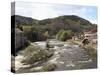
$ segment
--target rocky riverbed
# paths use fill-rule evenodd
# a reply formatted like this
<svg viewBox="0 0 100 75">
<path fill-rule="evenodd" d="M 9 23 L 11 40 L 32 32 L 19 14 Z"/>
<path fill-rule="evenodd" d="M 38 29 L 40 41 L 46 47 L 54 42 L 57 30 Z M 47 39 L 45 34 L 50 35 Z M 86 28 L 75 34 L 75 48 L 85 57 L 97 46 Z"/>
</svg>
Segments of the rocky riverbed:
<svg viewBox="0 0 100 75">
<path fill-rule="evenodd" d="M 15 57 L 15 66 L 16 72 L 20 73 L 20 72 L 24 73 L 22 72 L 38 72 L 42 71 L 42 70 L 44 66 L 44 65 L 51 64 L 56 64 L 57 68 L 56 66 L 55 71 L 69 70 L 80 69 L 86 69 L 95 68 L 97 67 L 96 62 L 97 64 L 96 60 L 91 60 L 93 59 L 89 58 L 89 56 L 85 50 L 81 48 L 77 45 L 72 45 L 66 42 L 56 41 L 58 40 L 52 39 L 49 41 L 49 45 L 51 46 L 49 50 L 53 50 L 54 54 L 52 57 L 48 58 L 48 60 L 44 61 L 40 61 L 30 65 L 31 64 L 26 65 L 22 63 L 21 64 L 21 60 L 25 59 L 24 58 L 24 56 L 20 54 L 17 54 L 19 55 Z M 43 48 L 44 50 L 46 47 L 46 42 L 44 41 L 38 41 L 40 42 L 35 42 L 30 44 L 32 45 Z"/>
</svg>

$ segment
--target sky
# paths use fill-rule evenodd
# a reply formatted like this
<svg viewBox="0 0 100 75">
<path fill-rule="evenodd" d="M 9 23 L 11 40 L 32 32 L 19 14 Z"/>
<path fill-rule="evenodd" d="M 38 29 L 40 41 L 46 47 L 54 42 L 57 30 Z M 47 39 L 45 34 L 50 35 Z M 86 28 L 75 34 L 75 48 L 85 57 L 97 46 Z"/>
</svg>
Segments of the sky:
<svg viewBox="0 0 100 75">
<path fill-rule="evenodd" d="M 52 18 L 64 15 L 76 15 L 90 21 L 92 23 L 96 23 L 97 25 L 97 7 L 95 6 L 89 6 L 75 5 L 61 4 L 54 4 L 46 3 L 48 4 L 42 3 L 32 3 L 28 2 L 30 3 L 26 2 L 16 2 L 15 5 L 15 14 L 18 15 L 29 17 L 31 17 L 35 19 L 41 20 L 49 18 Z M 13 8 L 14 8 L 13 4 L 12 7 Z"/>
</svg>

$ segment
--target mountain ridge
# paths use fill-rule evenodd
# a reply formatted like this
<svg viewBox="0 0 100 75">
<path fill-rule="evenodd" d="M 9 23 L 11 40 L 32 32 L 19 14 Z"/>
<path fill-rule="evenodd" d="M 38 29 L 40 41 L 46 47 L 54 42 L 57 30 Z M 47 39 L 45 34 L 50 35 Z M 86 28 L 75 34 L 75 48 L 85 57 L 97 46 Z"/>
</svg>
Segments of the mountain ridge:
<svg viewBox="0 0 100 75">
<path fill-rule="evenodd" d="M 18 15 L 13 15 L 10 17 L 15 17 L 17 20 L 18 16 L 20 18 L 25 18 L 31 20 L 35 21 L 33 20 L 37 21 L 41 21 L 54 19 L 59 18 L 66 18 L 74 20 L 76 19 L 80 19 L 86 21 L 88 21 L 86 22 L 93 24 L 91 22 L 81 17 L 74 15 L 64 15 L 52 18 L 49 18 L 41 20 L 36 19 L 29 17 Z"/>
<path fill-rule="evenodd" d="M 53 32 L 53 28 L 55 30 L 56 28 L 58 32 L 59 30 L 60 29 L 66 29 L 71 30 L 75 32 L 80 32 L 81 31 L 90 29 L 95 27 L 98 26 L 91 23 L 91 22 L 85 19 L 75 15 L 67 15 L 59 16 L 54 18 L 50 18 L 41 20 L 34 19 L 30 17 L 27 17 L 18 15 L 15 15 L 11 16 L 12 21 L 14 18 L 15 20 L 15 25 L 18 26 L 22 25 L 27 26 L 32 26 L 36 27 L 37 26 L 41 28 L 46 28 L 48 30 L 52 30 Z M 56 31 L 55 33 L 57 33 Z"/>
</svg>

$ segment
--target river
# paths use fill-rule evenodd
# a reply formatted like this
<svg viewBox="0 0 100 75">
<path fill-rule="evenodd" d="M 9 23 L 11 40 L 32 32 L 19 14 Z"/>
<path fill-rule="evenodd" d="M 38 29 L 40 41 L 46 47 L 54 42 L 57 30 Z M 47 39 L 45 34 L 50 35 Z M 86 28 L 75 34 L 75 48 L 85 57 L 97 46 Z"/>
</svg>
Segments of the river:
<svg viewBox="0 0 100 75">
<path fill-rule="evenodd" d="M 39 70 L 43 67 L 42 65 L 49 63 L 53 63 L 57 65 L 57 68 L 54 70 L 57 71 L 69 70 L 82 69 L 87 69 L 96 68 L 97 66 L 96 64 L 97 62 L 89 58 L 89 57 L 86 51 L 78 46 L 79 45 L 72 45 L 66 42 L 67 43 L 59 41 L 58 41 L 54 39 L 53 39 L 49 41 L 49 44 L 53 46 L 52 48 L 54 51 L 54 55 L 46 61 L 41 63 L 41 65 L 39 65 L 33 68 L 34 67 L 27 68 L 25 69 L 21 67 L 27 67 L 30 65 L 24 65 L 20 63 L 20 60 L 24 58 L 23 57 L 22 55 L 17 55 L 19 56 L 15 57 L 15 59 L 17 63 L 18 64 L 15 64 L 20 66 L 16 66 L 18 72 L 32 72 L 32 69 L 36 69 Z M 35 42 L 31 44 L 42 48 L 45 49 L 46 45 L 46 42 L 44 41 L 38 41 L 40 42 Z"/>
</svg>

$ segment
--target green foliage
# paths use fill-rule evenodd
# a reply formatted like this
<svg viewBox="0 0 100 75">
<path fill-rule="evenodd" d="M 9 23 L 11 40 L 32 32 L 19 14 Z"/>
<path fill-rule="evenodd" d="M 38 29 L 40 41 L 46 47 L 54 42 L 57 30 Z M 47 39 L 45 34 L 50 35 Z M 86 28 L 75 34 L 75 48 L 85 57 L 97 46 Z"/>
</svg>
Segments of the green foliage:
<svg viewBox="0 0 100 75">
<path fill-rule="evenodd" d="M 26 59 L 23 59 L 22 63 L 27 64 L 33 64 L 38 61 L 39 61 L 43 60 L 41 61 L 45 60 L 53 55 L 52 53 L 47 50 L 44 50 L 38 47 L 32 46 L 27 47 L 25 50 L 23 50 L 24 53 L 23 54 L 25 58 Z"/>
<path fill-rule="evenodd" d="M 66 41 L 68 36 L 67 32 L 66 31 L 62 32 L 62 33 L 59 39 L 59 40 L 64 41 Z"/>
<path fill-rule="evenodd" d="M 23 26 L 23 29 L 24 33 L 28 40 L 30 40 L 32 42 L 39 41 L 46 40 L 49 36 L 48 32 L 43 33 L 41 30 L 39 30 L 36 28 L 32 26 Z"/>
<path fill-rule="evenodd" d="M 45 37 L 47 38 L 51 37 L 49 35 L 49 32 L 47 30 L 44 34 Z"/>
<path fill-rule="evenodd" d="M 58 40 L 59 38 L 62 34 L 64 31 L 63 29 L 59 31 L 56 37 L 57 37 Z"/>
<path fill-rule="evenodd" d="M 25 17 L 16 15 L 11 17 L 13 18 L 11 19 L 15 18 L 16 28 L 17 26 L 20 30 L 24 30 L 24 32 L 26 36 L 29 40 L 33 42 L 36 41 L 40 41 L 38 40 L 42 41 L 46 40 L 48 38 L 55 38 L 55 35 L 62 29 L 66 30 L 70 30 L 74 32 L 75 33 L 82 33 L 83 31 L 88 29 L 88 30 L 93 28 L 97 26 L 95 25 L 90 23 L 89 21 L 77 16 L 73 15 L 66 15 L 53 18 L 49 19 L 41 20 L 37 20 L 27 17 Z M 64 34 L 66 33 L 62 34 L 65 36 Z"/>
<path fill-rule="evenodd" d="M 57 17 L 55 18 L 48 19 L 42 20 L 37 20 L 27 17 L 26 17 L 15 15 L 16 16 L 12 16 L 12 18 L 15 18 L 16 25 L 19 26 L 20 29 L 23 29 L 21 28 L 22 26 L 20 28 L 20 25 L 30 26 L 34 27 L 34 31 L 41 33 L 39 32 L 43 33 L 38 35 L 44 35 L 44 34 L 47 30 L 50 36 L 51 37 L 55 35 L 59 32 L 59 30 L 63 29 L 66 30 L 71 30 L 76 33 L 77 31 L 77 33 L 82 32 L 85 30 L 94 28 L 95 27 L 97 26 L 93 24 L 92 24 L 88 21 L 80 17 L 73 15 L 69 15 L 65 16 L 67 15 Z M 31 31 L 30 33 L 32 33 Z"/>
<path fill-rule="evenodd" d="M 73 35 L 73 32 L 70 30 L 60 30 L 57 35 L 57 39 L 61 41 L 66 41 L 67 39 L 71 39 Z"/>
</svg>

